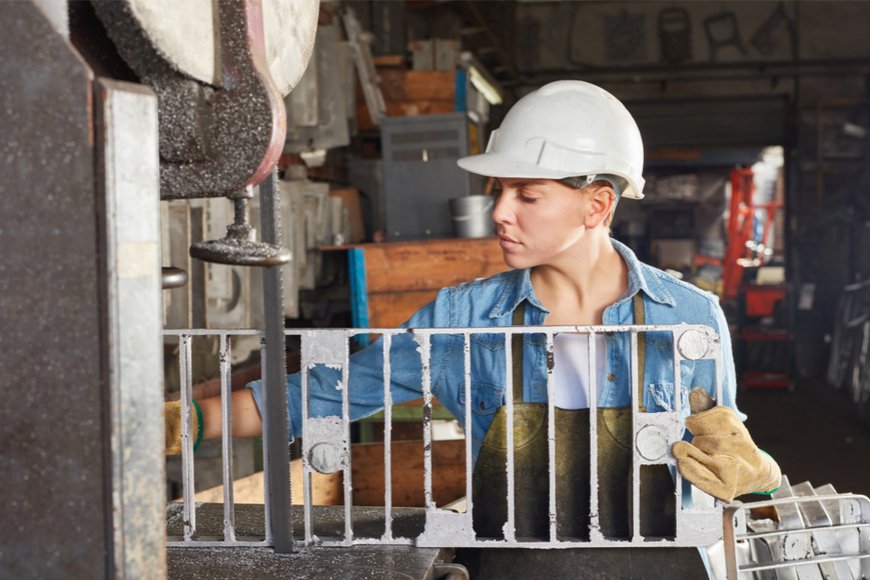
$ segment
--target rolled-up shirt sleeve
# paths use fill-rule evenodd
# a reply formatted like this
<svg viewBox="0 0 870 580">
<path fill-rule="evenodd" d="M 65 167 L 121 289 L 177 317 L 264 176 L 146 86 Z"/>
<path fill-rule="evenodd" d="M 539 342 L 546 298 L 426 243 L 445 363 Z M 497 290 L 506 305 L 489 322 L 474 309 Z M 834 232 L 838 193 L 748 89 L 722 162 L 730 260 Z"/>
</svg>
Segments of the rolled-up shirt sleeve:
<svg viewBox="0 0 870 580">
<path fill-rule="evenodd" d="M 384 408 L 384 353 L 383 338 L 379 337 L 372 344 L 350 356 L 348 373 L 350 418 L 353 422 L 378 412 Z M 390 389 L 394 404 L 422 397 L 422 360 L 419 345 L 411 333 L 400 333 L 392 336 L 390 351 Z M 342 416 L 342 368 L 317 364 L 306 370 L 308 377 L 308 417 Z M 440 291 L 436 299 L 420 308 L 401 328 L 424 328 L 446 326 L 449 322 L 449 288 Z M 302 434 L 302 371 L 287 376 L 288 417 L 290 428 L 290 440 Z M 433 386 L 440 379 L 445 359 L 442 341 L 432 341 L 430 371 Z M 264 407 L 264 384 L 259 380 L 246 385 L 251 391 L 262 417 Z"/>
</svg>

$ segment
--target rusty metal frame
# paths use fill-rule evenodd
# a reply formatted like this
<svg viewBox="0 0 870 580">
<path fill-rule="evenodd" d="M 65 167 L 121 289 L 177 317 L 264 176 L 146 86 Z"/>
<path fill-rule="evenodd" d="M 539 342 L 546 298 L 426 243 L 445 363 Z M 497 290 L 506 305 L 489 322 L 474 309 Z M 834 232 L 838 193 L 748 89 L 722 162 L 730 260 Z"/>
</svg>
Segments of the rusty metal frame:
<svg viewBox="0 0 870 580">
<path fill-rule="evenodd" d="M 573 326 L 537 326 L 418 329 L 286 329 L 284 335 L 300 337 L 302 354 L 301 366 L 304 515 L 304 530 L 294 543 L 303 546 L 410 545 L 421 547 L 518 547 L 529 548 L 626 547 L 669 547 L 706 546 L 722 538 L 722 506 L 710 497 L 693 490 L 693 508 L 684 508 L 684 487 L 679 472 L 675 470 L 676 536 L 671 538 L 653 538 L 640 535 L 639 506 L 641 465 L 676 464 L 669 447 L 682 438 L 681 397 L 675 397 L 675 409 L 671 412 L 642 413 L 637 397 L 639 378 L 637 369 L 638 333 L 670 332 L 673 340 L 674 389 L 682 392 L 680 366 L 683 361 L 711 360 L 716 366 L 716 399 L 722 401 L 722 366 L 720 337 L 708 325 L 669 325 Z M 508 419 L 508 498 L 508 516 L 504 539 L 476 538 L 472 520 L 472 450 L 470 437 L 466 437 L 466 512 L 460 513 L 436 506 L 432 491 L 432 391 L 430 367 L 432 337 L 446 335 L 462 337 L 464 346 L 465 433 L 471 433 L 471 390 L 470 361 L 471 337 L 476 334 L 502 335 L 505 343 L 506 408 L 509 420 L 513 413 L 511 343 L 513 335 L 544 334 L 548 353 L 553 354 L 556 333 L 629 333 L 631 352 L 632 433 L 634 442 L 632 494 L 634 507 L 631 538 L 611 538 L 603 535 L 598 524 L 597 486 L 596 375 L 590 368 L 590 478 L 591 494 L 589 539 L 559 538 L 556 533 L 556 499 L 554 405 L 549 404 L 550 524 L 549 538 L 519 539 L 514 534 L 513 440 Z M 350 343 L 356 335 L 381 335 L 384 356 L 383 385 L 385 400 L 385 530 L 381 538 L 354 537 L 350 442 Z M 391 438 L 390 349 L 394 337 L 409 334 L 417 344 L 422 364 L 421 382 L 423 398 L 425 529 L 417 538 L 394 537 L 392 527 L 391 466 L 390 442 Z M 261 538 L 237 538 L 233 532 L 231 471 L 224 463 L 225 538 L 197 538 L 193 497 L 192 435 L 187 427 L 183 433 L 184 495 L 184 538 L 170 538 L 169 546 L 269 546 L 274 544 L 267 528 Z M 344 535 L 340 537 L 317 537 L 312 524 L 311 477 L 314 472 L 329 473 L 344 471 Z M 308 417 L 308 375 L 317 366 L 327 366 L 340 371 L 341 416 Z M 230 338 L 234 335 L 262 335 L 257 330 L 166 330 L 164 334 L 180 337 L 183 412 L 189 413 L 191 392 L 189 358 L 189 343 L 195 335 L 220 336 L 221 360 L 229 360 Z M 231 457 L 230 404 L 222 404 L 224 457 Z M 223 398 L 229 399 L 229 372 L 222 361 L 221 381 Z M 266 521 L 289 514 L 271 514 L 267 476 L 265 480 Z M 554 401 L 553 374 L 549 368 L 547 380 L 548 400 Z M 595 340 L 589 340 L 589 360 L 595 360 Z"/>
</svg>

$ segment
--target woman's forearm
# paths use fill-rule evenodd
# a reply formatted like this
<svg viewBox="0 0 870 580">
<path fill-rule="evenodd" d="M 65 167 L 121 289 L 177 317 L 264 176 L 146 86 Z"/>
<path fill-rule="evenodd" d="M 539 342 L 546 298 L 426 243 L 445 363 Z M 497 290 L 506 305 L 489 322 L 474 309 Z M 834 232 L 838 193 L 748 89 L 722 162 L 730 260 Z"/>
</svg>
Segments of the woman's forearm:
<svg viewBox="0 0 870 580">
<path fill-rule="evenodd" d="M 250 389 L 246 388 L 232 392 L 232 428 L 234 437 L 255 437 L 262 435 L 262 423 L 258 409 Z M 212 397 L 196 401 L 201 408 L 203 419 L 203 440 L 220 438 L 222 432 L 221 409 L 221 402 L 220 397 Z"/>
</svg>

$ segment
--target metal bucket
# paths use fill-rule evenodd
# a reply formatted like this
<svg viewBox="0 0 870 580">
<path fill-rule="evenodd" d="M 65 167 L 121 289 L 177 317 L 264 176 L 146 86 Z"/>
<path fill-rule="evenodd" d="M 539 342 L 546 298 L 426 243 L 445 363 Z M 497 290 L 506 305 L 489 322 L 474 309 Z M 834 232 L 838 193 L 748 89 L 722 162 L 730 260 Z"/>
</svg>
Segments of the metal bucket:
<svg viewBox="0 0 870 580">
<path fill-rule="evenodd" d="M 453 227 L 455 235 L 460 238 L 477 238 L 493 236 L 495 232 L 494 223 L 492 219 L 492 212 L 494 204 L 494 197 L 485 195 L 471 195 L 450 199 L 448 202 L 453 222 Z"/>
</svg>

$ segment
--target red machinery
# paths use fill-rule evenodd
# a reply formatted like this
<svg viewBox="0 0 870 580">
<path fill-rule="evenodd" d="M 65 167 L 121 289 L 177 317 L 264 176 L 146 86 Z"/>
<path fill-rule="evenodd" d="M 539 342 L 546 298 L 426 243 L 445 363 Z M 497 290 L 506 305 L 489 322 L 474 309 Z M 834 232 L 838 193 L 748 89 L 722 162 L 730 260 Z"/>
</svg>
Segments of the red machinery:
<svg viewBox="0 0 870 580">
<path fill-rule="evenodd" d="M 728 225 L 728 242 L 723 268 L 723 298 L 737 299 L 740 293 L 738 357 L 739 379 L 743 386 L 749 388 L 791 388 L 791 382 L 788 371 L 788 342 L 792 336 L 787 328 L 773 328 L 755 323 L 758 319 L 773 317 L 777 304 L 787 298 L 788 284 L 762 285 L 743 283 L 743 268 L 762 265 L 770 253 L 765 244 L 773 227 L 776 211 L 784 206 L 782 202 L 757 204 L 753 202 L 754 186 L 752 169 L 735 168 L 731 172 L 731 198 Z M 764 216 L 760 237 L 756 237 L 758 230 L 755 222 Z M 772 368 L 764 368 L 772 361 L 780 361 Z"/>
<path fill-rule="evenodd" d="M 776 211 L 784 206 L 782 202 L 775 202 L 759 204 L 753 202 L 754 189 L 752 169 L 736 168 L 731 170 L 731 190 L 730 213 L 728 223 L 728 241 L 723 268 L 723 298 L 737 298 L 743 275 L 743 269 L 748 266 L 757 266 L 763 263 L 765 244 L 774 222 Z M 757 240 L 754 235 L 756 218 L 759 210 L 766 211 L 761 237 Z"/>
</svg>

